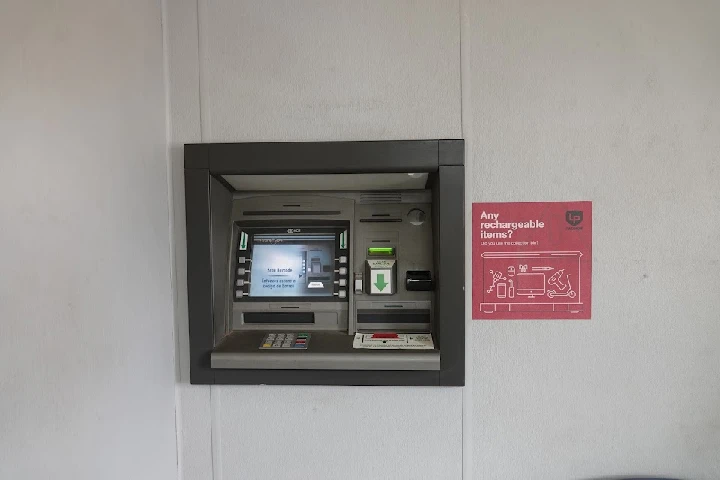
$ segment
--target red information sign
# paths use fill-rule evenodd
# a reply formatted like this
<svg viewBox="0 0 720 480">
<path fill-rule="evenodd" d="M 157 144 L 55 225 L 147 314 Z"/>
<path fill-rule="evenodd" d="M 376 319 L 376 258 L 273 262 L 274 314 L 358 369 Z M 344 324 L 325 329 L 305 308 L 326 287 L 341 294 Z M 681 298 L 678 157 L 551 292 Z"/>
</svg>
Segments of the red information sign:
<svg viewBox="0 0 720 480">
<path fill-rule="evenodd" d="M 579 202 L 474 203 L 473 212 L 473 319 L 591 319 L 592 217 L 592 202 Z"/>
</svg>

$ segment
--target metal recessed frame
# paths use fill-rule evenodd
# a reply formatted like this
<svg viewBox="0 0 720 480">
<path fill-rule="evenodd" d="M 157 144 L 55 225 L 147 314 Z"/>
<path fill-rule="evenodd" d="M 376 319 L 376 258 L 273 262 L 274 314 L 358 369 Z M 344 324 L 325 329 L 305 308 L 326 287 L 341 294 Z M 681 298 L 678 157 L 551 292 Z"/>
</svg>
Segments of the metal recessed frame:
<svg viewBox="0 0 720 480">
<path fill-rule="evenodd" d="M 187 241 L 187 278 L 189 317 L 190 379 L 192 384 L 355 385 L 464 386 L 465 365 L 464 212 L 464 140 L 402 140 L 385 141 L 186 144 L 184 150 Z M 217 196 L 231 196 L 234 189 L 220 176 L 225 175 L 275 175 L 363 173 L 398 173 L 403 172 L 428 172 L 433 193 L 434 239 L 436 253 L 436 303 L 434 333 L 440 352 L 440 371 L 426 371 L 211 369 L 210 355 L 215 345 L 215 323 L 213 318 L 214 286 L 213 272 L 222 271 L 223 257 L 213 254 L 212 235 L 213 199 Z"/>
</svg>

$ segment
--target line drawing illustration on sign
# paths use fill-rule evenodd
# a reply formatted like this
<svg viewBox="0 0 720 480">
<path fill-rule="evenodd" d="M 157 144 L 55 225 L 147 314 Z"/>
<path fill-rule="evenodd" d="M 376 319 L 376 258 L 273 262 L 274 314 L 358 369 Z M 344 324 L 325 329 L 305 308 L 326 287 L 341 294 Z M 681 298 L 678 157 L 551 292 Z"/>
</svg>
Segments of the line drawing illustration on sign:
<svg viewBox="0 0 720 480">
<path fill-rule="evenodd" d="M 539 271 L 550 271 L 554 269 L 553 267 L 545 266 L 539 266 L 537 267 L 532 267 L 532 271 L 536 272 Z"/>
<path fill-rule="evenodd" d="M 583 254 L 578 251 L 519 251 L 517 252 L 485 252 L 481 254 L 483 275 L 490 288 L 484 291 L 481 307 L 483 313 L 490 314 L 505 312 L 555 312 L 560 311 L 572 314 L 582 314 L 584 306 L 580 299 L 581 258 Z M 500 272 L 517 270 L 514 279 L 507 280 Z"/>
<path fill-rule="evenodd" d="M 517 295 L 527 296 L 529 298 L 535 298 L 536 295 L 541 296 L 545 294 L 545 275 L 541 273 L 519 273 L 516 278 L 518 286 L 517 289 Z"/>
<path fill-rule="evenodd" d="M 473 287 L 472 292 L 473 320 L 587 320 L 591 319 L 592 295 L 592 201 L 570 201 L 566 202 L 491 202 L 473 203 L 473 248 L 472 269 Z"/>
<path fill-rule="evenodd" d="M 575 298 L 576 292 L 572 288 L 570 281 L 570 275 L 566 274 L 567 283 L 565 285 L 562 281 L 562 277 L 564 273 L 564 269 L 561 269 L 551 276 L 551 277 L 548 281 L 548 285 L 559 288 L 556 290 L 548 290 L 547 295 L 550 298 L 566 296 L 566 297 Z"/>
<path fill-rule="evenodd" d="M 495 288 L 497 283 L 501 280 L 506 280 L 505 276 L 504 278 L 500 271 L 497 271 L 489 270 L 492 279 L 492 283 L 488 290 L 487 289 L 487 293 L 491 293 Z"/>
</svg>

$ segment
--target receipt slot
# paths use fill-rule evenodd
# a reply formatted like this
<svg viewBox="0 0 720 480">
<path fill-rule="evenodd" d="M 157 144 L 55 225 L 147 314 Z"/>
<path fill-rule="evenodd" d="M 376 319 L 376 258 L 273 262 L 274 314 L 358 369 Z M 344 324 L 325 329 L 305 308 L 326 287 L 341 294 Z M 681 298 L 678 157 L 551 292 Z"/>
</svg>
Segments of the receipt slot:
<svg viewBox="0 0 720 480">
<path fill-rule="evenodd" d="M 185 183 L 190 364 L 190 381 L 195 384 L 464 385 L 464 146 L 462 140 L 411 141 L 287 143 L 193 144 L 185 145 Z"/>
</svg>

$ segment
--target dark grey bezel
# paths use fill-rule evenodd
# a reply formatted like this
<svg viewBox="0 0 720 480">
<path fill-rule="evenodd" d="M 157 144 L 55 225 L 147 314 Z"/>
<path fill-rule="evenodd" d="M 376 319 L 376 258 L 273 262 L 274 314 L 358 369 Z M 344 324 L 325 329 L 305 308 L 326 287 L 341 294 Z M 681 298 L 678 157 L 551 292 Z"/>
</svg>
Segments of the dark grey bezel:
<svg viewBox="0 0 720 480">
<path fill-rule="evenodd" d="M 427 385 L 464 386 L 465 355 L 464 256 L 464 140 L 401 140 L 397 141 L 185 144 L 185 191 L 187 234 L 187 272 L 190 354 L 190 379 L 192 384 L 365 385 Z M 327 370 L 239 370 L 211 369 L 210 354 L 214 346 L 211 219 L 213 212 L 210 193 L 212 177 L 220 179 L 224 188 L 230 189 L 229 185 L 221 179 L 220 175 L 267 174 L 396 173 L 398 172 L 429 173 L 433 190 L 433 210 L 437 223 L 435 242 L 438 255 L 436 261 L 436 291 L 437 307 L 435 333 L 441 354 L 441 371 L 349 371 Z"/>
</svg>

